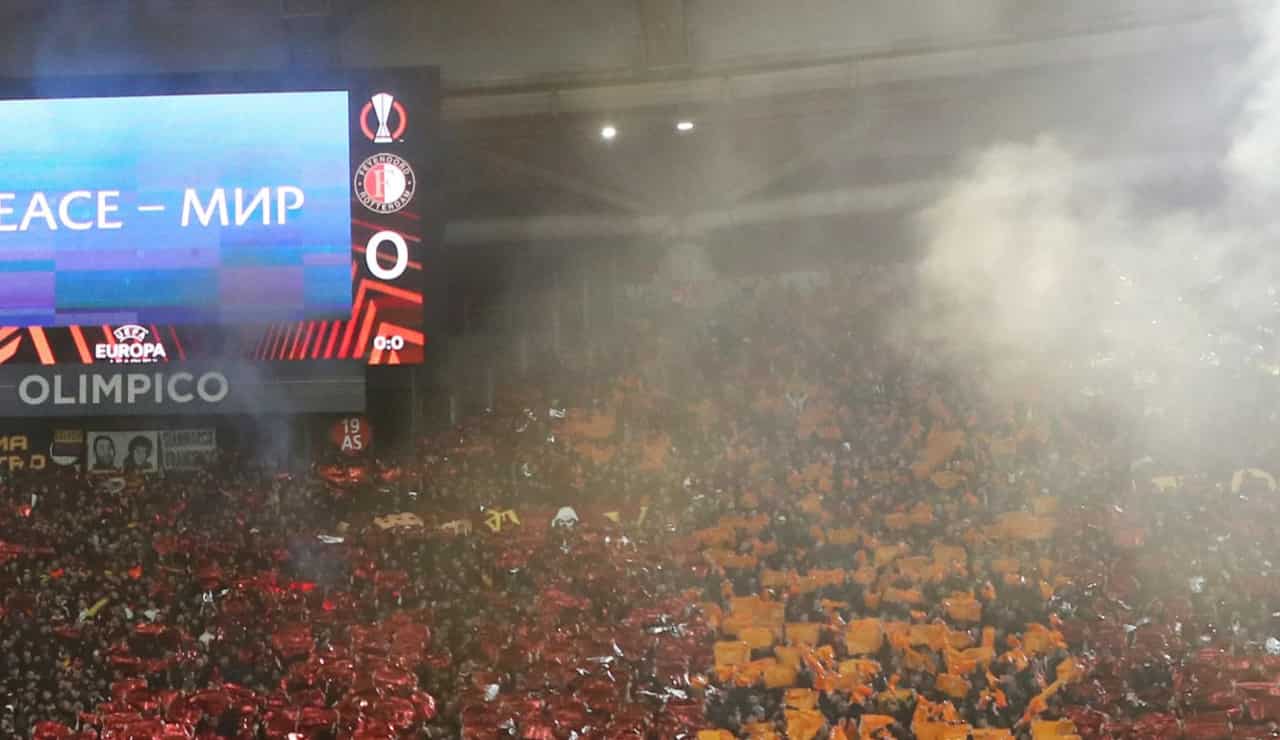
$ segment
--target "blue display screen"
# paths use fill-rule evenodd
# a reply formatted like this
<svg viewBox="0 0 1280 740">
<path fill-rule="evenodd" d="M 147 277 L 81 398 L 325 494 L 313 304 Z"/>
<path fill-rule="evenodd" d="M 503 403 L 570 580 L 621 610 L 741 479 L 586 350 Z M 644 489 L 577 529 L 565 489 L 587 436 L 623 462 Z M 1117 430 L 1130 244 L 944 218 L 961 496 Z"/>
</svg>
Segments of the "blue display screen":
<svg viewBox="0 0 1280 740">
<path fill-rule="evenodd" d="M 0 279 L 0 326 L 61 326 L 81 324 L 180 323 L 238 324 L 343 317 L 351 311 L 351 190 L 348 95 L 347 91 L 0 101 Z"/>
</svg>

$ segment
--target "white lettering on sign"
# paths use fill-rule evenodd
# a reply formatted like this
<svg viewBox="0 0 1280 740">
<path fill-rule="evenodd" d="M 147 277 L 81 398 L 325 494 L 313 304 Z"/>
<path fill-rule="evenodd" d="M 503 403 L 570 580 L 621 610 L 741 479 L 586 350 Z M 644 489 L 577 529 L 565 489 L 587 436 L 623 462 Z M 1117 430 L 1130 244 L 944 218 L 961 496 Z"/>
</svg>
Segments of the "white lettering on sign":
<svg viewBox="0 0 1280 740">
<path fill-rule="evenodd" d="M 190 225 L 193 211 L 202 226 L 209 226 L 216 211 L 219 215 L 218 223 L 223 226 L 228 226 L 226 191 L 220 188 L 214 191 L 207 205 L 202 206 L 198 193 L 193 189 L 187 189 L 184 193 L 181 222 L 181 226 L 185 228 Z"/>
<path fill-rule="evenodd" d="M 120 211 L 118 190 L 106 190 L 96 191 L 74 190 L 55 198 L 42 191 L 31 192 L 19 209 L 15 204 L 19 194 L 11 192 L 0 192 L 0 232 L 16 232 L 20 233 L 36 230 L 56 231 L 62 228 L 74 231 L 86 231 L 92 229 L 114 230 L 123 228 L 123 222 L 112 216 Z M 73 213 L 73 208 L 84 210 L 84 205 L 77 206 L 77 201 L 87 201 L 92 211 L 91 219 L 77 218 Z"/>
<path fill-rule="evenodd" d="M 255 211 L 261 210 L 261 223 L 269 226 L 271 222 L 270 199 L 270 189 L 262 188 L 255 192 L 249 201 L 245 203 L 245 191 L 241 188 L 235 188 L 235 222 L 238 227 L 247 223 Z"/>
<path fill-rule="evenodd" d="M 117 201 L 119 196 L 119 191 L 98 191 L 97 196 L 97 228 L 102 229 L 119 229 L 123 228 L 123 223 L 117 220 L 108 219 L 108 214 L 119 212 Z"/>
<path fill-rule="evenodd" d="M 344 434 L 341 450 L 344 452 L 358 452 L 364 450 L 361 419 L 357 418 L 347 418 L 342 421 Z"/>
<path fill-rule="evenodd" d="M 85 231 L 93 228 L 93 221 L 77 221 L 72 218 L 70 211 L 72 204 L 79 200 L 90 200 L 93 196 L 91 192 L 82 190 L 69 193 L 60 200 L 58 212 L 60 222 L 72 231 Z"/>
<path fill-rule="evenodd" d="M 32 222 L 36 217 L 44 220 L 47 228 L 55 231 L 58 227 L 51 208 L 44 194 L 37 192 L 33 196 L 18 228 L 19 231 L 28 231 Z"/>
<path fill-rule="evenodd" d="M 164 348 L 161 344 L 124 344 L 106 345 L 100 344 L 95 346 L 95 358 L 117 362 L 154 362 L 168 357 Z"/>
<path fill-rule="evenodd" d="M 405 346 L 406 342 L 403 336 L 397 335 L 383 336 L 379 335 L 374 338 L 373 345 L 375 350 L 384 351 L 388 350 L 395 351 L 402 350 Z"/>
<path fill-rule="evenodd" d="M 23 233 L 33 231 L 57 231 L 119 230 L 126 226 L 120 215 L 120 190 L 72 190 L 62 194 L 37 191 L 28 193 L 0 192 L 0 233 Z M 184 189 L 180 225 L 185 228 L 193 226 L 243 226 L 253 221 L 266 225 L 287 224 L 290 213 L 300 211 L 306 203 L 306 194 L 300 187 L 289 185 L 248 190 L 234 187 L 229 198 L 227 188 L 216 188 L 204 194 L 193 188 Z M 135 207 L 145 213 L 165 212 L 165 205 L 143 204 Z"/>
<path fill-rule="evenodd" d="M 132 373 L 112 375 L 86 374 L 73 381 L 56 374 L 52 378 L 34 374 L 23 378 L 18 387 L 18 394 L 21 401 L 28 406 L 94 404 L 134 405 L 141 402 L 188 404 L 197 399 L 206 404 L 219 404 L 230 395 L 230 383 L 224 374 L 215 371 L 205 373 L 197 377 L 188 372 L 180 372 L 167 376 L 162 373 Z"/>
<path fill-rule="evenodd" d="M 271 188 L 261 188 L 246 199 L 246 192 L 239 188 L 233 190 L 231 201 L 234 206 L 235 225 L 241 226 L 249 222 L 254 212 L 261 211 L 260 222 L 266 225 L 273 223 L 287 225 L 289 212 L 300 210 L 306 202 L 305 193 L 301 188 L 286 185 L 274 188 L 274 197 Z M 189 188 L 184 191 L 180 226 L 184 228 L 191 227 L 193 220 L 203 227 L 214 225 L 226 227 L 232 224 L 228 206 L 229 200 L 226 188 L 215 188 L 204 199 L 196 189 Z"/>
<path fill-rule="evenodd" d="M 112 333 L 116 341 L 112 344 L 96 344 L 94 350 L 95 359 L 108 360 L 113 363 L 130 363 L 134 364 L 151 363 L 167 360 L 167 352 L 163 344 L 156 337 L 153 341 L 147 328 L 136 324 L 129 324 L 116 328 Z"/>
</svg>

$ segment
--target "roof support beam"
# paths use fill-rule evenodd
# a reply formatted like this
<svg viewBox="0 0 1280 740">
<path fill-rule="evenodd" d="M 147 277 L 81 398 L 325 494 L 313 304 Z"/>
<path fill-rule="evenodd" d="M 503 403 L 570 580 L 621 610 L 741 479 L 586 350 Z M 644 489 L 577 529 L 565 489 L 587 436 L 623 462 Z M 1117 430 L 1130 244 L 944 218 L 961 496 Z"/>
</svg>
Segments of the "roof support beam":
<svg viewBox="0 0 1280 740">
<path fill-rule="evenodd" d="M 1043 37 L 989 42 L 967 46 L 922 50 L 912 53 L 881 53 L 812 60 L 799 64 L 762 65 L 744 68 L 698 70 L 692 77 L 667 80 L 625 79 L 612 83 L 538 85 L 498 91 L 456 88 L 442 101 L 445 120 L 471 121 L 495 118 L 580 113 L 609 113 L 664 106 L 695 106 L 837 90 L 867 90 L 910 83 L 973 78 L 1014 71 L 1163 53 L 1172 48 L 1185 49 L 1189 56 L 1207 48 L 1238 47 L 1247 41 L 1248 30 L 1237 15 L 1219 11 L 1154 25 L 1112 27 Z"/>
</svg>

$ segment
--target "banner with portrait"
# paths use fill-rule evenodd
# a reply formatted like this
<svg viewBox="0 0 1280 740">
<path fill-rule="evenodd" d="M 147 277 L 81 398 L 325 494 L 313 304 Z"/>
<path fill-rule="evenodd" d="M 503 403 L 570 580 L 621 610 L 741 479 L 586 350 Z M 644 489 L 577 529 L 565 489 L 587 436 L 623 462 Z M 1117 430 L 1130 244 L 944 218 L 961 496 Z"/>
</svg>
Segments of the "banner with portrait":
<svg viewBox="0 0 1280 740">
<path fill-rule="evenodd" d="M 207 468 L 215 461 L 217 453 L 216 430 L 212 429 L 166 430 L 160 433 L 160 445 L 163 458 L 163 466 L 166 471 L 192 471 Z"/>
<path fill-rule="evenodd" d="M 152 431 L 89 431 L 87 441 L 87 471 L 92 474 L 146 474 L 159 472 L 159 433 Z"/>
</svg>

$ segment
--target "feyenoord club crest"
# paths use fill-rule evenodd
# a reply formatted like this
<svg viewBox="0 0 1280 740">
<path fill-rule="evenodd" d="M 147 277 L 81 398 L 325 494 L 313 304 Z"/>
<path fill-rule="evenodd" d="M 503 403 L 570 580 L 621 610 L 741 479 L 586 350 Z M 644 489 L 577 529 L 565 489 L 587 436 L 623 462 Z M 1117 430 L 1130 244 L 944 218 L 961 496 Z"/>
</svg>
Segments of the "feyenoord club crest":
<svg viewBox="0 0 1280 740">
<path fill-rule="evenodd" d="M 356 173 L 354 184 L 357 197 L 364 206 L 374 212 L 384 214 L 399 212 L 410 203 L 415 192 L 416 180 L 413 170 L 406 160 L 389 152 L 369 157 L 361 164 Z"/>
<path fill-rule="evenodd" d="M 365 103 L 359 115 L 362 132 L 369 139 L 375 143 L 389 143 L 400 140 L 407 129 L 408 117 L 404 106 L 389 93 L 379 93 L 372 96 L 369 102 Z M 393 112 L 396 125 L 394 132 L 390 127 Z M 371 113 L 376 120 L 376 131 L 371 125 Z"/>
</svg>

